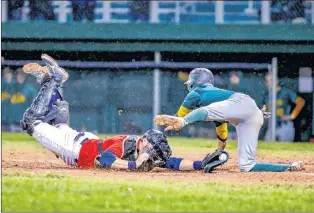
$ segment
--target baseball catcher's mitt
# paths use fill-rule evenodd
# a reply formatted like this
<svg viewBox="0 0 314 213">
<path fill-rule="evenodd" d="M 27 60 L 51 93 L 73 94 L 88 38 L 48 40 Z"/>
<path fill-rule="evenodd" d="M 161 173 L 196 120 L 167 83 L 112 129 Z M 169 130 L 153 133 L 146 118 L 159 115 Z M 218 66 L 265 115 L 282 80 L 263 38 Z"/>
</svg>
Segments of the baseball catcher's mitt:
<svg viewBox="0 0 314 213">
<path fill-rule="evenodd" d="M 135 170 L 137 171 L 144 172 L 148 172 L 150 171 L 155 167 L 154 162 L 152 159 L 149 159 L 143 163 L 140 167 Z"/>
<path fill-rule="evenodd" d="M 229 158 L 229 153 L 225 152 L 227 151 L 219 150 L 217 150 L 211 154 L 208 154 L 202 161 L 202 167 L 204 168 L 204 172 L 207 173 L 211 172 L 212 170 L 218 166 L 223 164 L 227 162 Z"/>
</svg>

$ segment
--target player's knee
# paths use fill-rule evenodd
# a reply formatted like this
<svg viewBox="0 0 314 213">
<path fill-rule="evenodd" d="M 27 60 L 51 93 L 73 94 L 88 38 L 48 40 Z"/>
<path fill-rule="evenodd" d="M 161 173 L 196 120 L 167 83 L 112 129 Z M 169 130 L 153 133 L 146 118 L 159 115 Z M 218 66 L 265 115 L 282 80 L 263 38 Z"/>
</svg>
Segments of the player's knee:
<svg viewBox="0 0 314 213">
<path fill-rule="evenodd" d="M 252 162 L 246 161 L 242 159 L 242 160 L 240 159 L 238 163 L 238 166 L 241 172 L 249 172 L 254 166 L 254 162 Z"/>
</svg>

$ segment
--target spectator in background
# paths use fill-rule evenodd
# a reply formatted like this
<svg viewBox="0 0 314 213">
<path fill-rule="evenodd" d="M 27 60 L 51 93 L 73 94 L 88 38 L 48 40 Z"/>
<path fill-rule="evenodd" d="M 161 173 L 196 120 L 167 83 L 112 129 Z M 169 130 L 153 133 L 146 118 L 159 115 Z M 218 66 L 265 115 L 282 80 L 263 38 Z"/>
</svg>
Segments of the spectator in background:
<svg viewBox="0 0 314 213">
<path fill-rule="evenodd" d="M 88 21 L 93 21 L 94 19 L 94 12 L 96 4 L 95 0 L 72 0 L 73 20 L 75 21 L 79 21 L 83 20 L 84 16 Z"/>
<path fill-rule="evenodd" d="M 55 20 L 55 15 L 52 8 L 51 1 L 47 0 L 29 0 L 29 5 L 30 11 L 29 15 L 31 20 L 38 20 L 42 19 L 47 20 Z"/>
<path fill-rule="evenodd" d="M 288 4 L 289 18 L 292 22 L 293 23 L 306 23 L 305 17 L 305 13 L 304 0 L 296 0 L 292 1 L 289 1 Z"/>
<path fill-rule="evenodd" d="M 149 20 L 150 2 L 151 1 L 147 1 L 133 0 L 130 6 L 130 14 L 133 22 L 148 22 Z"/>
<path fill-rule="evenodd" d="M 305 23 L 305 15 L 304 0 L 272 0 L 271 5 L 271 20 L 274 21 L 284 22 L 301 23 Z"/>
<path fill-rule="evenodd" d="M 32 100 L 36 97 L 37 93 L 36 89 L 35 88 L 32 84 L 25 82 L 26 78 L 26 75 L 21 68 L 20 68 L 16 70 L 17 75 L 16 76 L 16 83 L 14 86 L 12 94 L 10 101 L 11 101 L 12 106 L 11 110 L 15 111 L 14 112 L 12 116 L 12 123 L 10 129 L 14 132 L 21 132 L 22 130 L 20 127 L 19 123 L 22 117 L 24 112 L 29 105 L 31 104 Z"/>
<path fill-rule="evenodd" d="M 294 125 L 293 120 L 298 116 L 305 104 L 305 100 L 299 96 L 294 91 L 284 87 L 280 86 L 278 82 L 274 82 L 275 85 L 277 85 L 277 102 L 276 100 L 277 107 L 277 111 L 276 113 L 277 117 L 276 138 L 278 141 L 289 142 L 293 142 L 295 133 Z M 270 88 L 273 82 L 270 74 L 267 74 L 265 78 L 267 88 Z M 270 129 L 269 125 L 265 137 L 265 141 L 270 141 Z M 269 105 L 268 94 L 265 99 L 268 101 L 265 101 L 269 109 L 270 107 Z M 292 111 L 292 105 L 296 105 L 295 106 Z"/>
<path fill-rule="evenodd" d="M 2 93 L 1 91 L 2 101 L 1 99 L 2 107 L 2 119 L 1 117 L 2 125 L 2 131 L 10 131 L 11 115 L 12 110 L 10 110 L 11 108 L 11 104 L 10 99 L 12 95 L 14 83 L 13 80 L 13 74 L 12 70 L 8 67 L 7 67 L 3 69 L 3 76 L 1 82 L 2 83 L 1 87 Z"/>
<path fill-rule="evenodd" d="M 22 20 L 22 8 L 24 5 L 25 0 L 9 0 L 8 3 L 8 19 L 11 20 Z"/>
<path fill-rule="evenodd" d="M 241 80 L 243 77 L 243 76 L 242 72 L 238 72 L 234 71 L 230 73 L 229 78 L 229 80 L 230 84 L 229 82 L 228 87 L 227 89 L 232 91 L 239 92 L 247 94 L 247 90 L 246 89 L 241 81 Z"/>
</svg>

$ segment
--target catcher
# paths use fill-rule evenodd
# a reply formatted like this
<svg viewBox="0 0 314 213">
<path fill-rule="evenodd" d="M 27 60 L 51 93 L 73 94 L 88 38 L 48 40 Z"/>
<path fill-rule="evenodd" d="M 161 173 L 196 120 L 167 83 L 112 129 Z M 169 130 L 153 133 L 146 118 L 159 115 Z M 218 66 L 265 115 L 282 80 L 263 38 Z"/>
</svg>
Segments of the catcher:
<svg viewBox="0 0 314 213">
<path fill-rule="evenodd" d="M 201 170 L 206 167 L 208 171 L 224 163 L 228 160 L 228 153 L 224 151 L 218 151 L 208 155 L 201 161 L 192 161 L 180 158 L 171 157 L 172 152 L 166 137 L 162 132 L 155 130 L 149 130 L 143 136 L 125 135 L 120 135 L 104 139 L 100 139 L 94 134 L 87 132 L 78 132 L 68 126 L 69 108 L 68 103 L 64 101 L 57 88 L 68 79 L 68 75 L 66 71 L 60 67 L 54 59 L 44 53 L 41 57 L 47 66 L 43 67 L 35 63 L 28 64 L 23 67 L 23 71 L 34 76 L 41 85 L 41 89 L 29 108 L 25 112 L 21 124 L 22 128 L 30 135 L 34 137 L 38 142 L 61 158 L 66 164 L 77 166 L 80 168 L 93 168 L 97 167 L 144 171 L 149 171 L 155 167 L 159 167 L 182 171 Z"/>
</svg>

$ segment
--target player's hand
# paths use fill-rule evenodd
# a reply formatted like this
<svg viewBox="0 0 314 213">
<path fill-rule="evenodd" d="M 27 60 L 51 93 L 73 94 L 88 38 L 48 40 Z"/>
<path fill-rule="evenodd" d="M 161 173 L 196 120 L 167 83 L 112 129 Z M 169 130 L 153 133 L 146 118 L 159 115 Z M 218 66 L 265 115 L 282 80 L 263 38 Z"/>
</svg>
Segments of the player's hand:
<svg viewBox="0 0 314 213">
<path fill-rule="evenodd" d="M 142 163 L 148 160 L 150 156 L 148 153 L 142 153 L 138 158 L 136 161 L 136 165 L 138 166 L 142 165 Z"/>
<path fill-rule="evenodd" d="M 148 159 L 148 160 L 142 163 L 141 166 L 140 166 L 134 171 L 148 172 L 152 170 L 155 166 L 154 167 L 154 162 L 150 159 Z"/>
<path fill-rule="evenodd" d="M 168 126 L 163 130 L 166 131 L 172 131 L 176 129 L 172 126 Z"/>
<path fill-rule="evenodd" d="M 283 115 L 282 117 L 281 115 L 281 120 L 284 121 L 290 121 L 294 119 L 291 115 Z"/>
<path fill-rule="evenodd" d="M 269 119 L 271 116 L 271 112 L 267 112 L 266 109 L 266 105 L 263 105 L 262 109 L 261 110 L 263 114 L 263 116 L 265 119 Z"/>
</svg>

